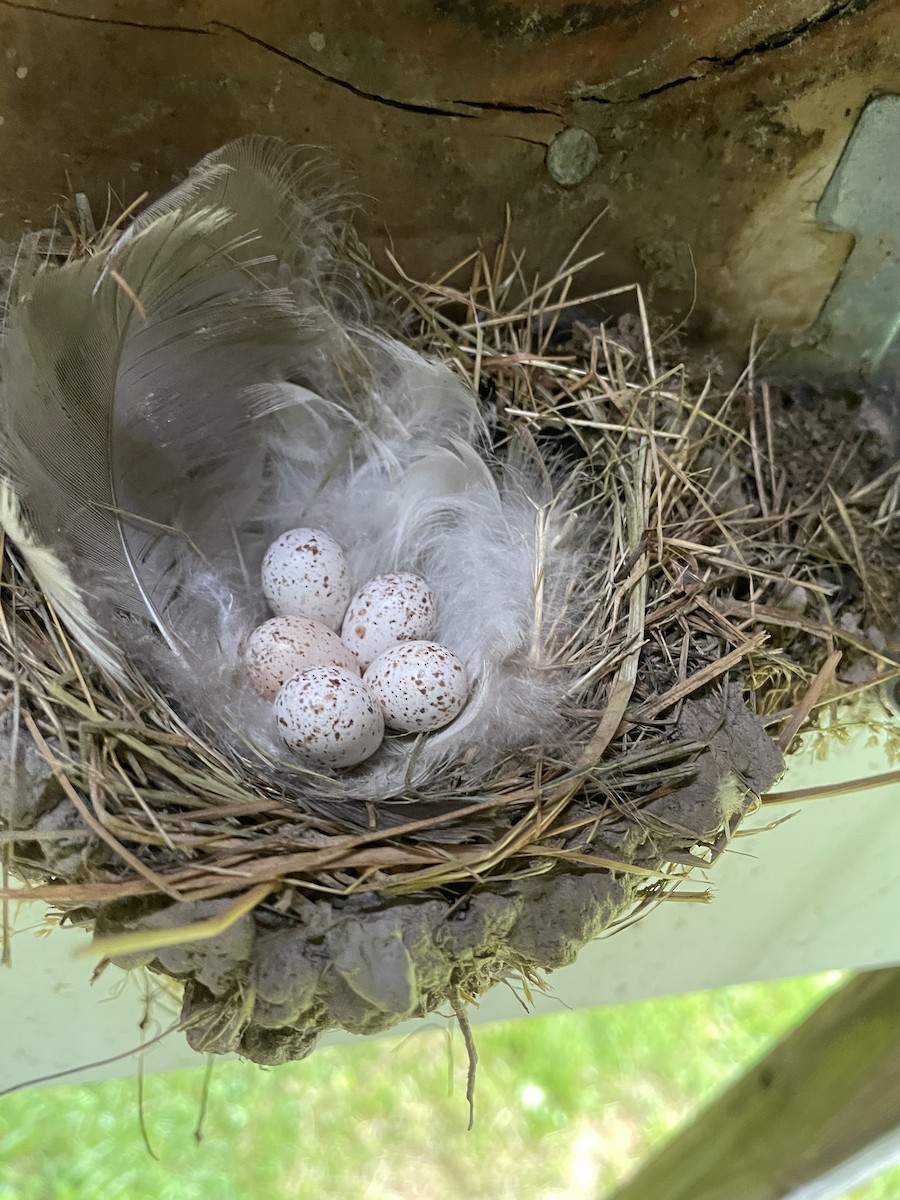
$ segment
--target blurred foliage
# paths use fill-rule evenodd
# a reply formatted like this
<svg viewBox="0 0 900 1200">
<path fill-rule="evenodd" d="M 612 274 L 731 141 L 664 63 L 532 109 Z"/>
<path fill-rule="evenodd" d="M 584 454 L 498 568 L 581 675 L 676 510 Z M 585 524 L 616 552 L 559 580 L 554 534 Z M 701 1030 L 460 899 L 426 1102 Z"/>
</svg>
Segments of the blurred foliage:
<svg viewBox="0 0 900 1200">
<path fill-rule="evenodd" d="M 206 1200 L 328 1196 L 348 1200 L 593 1200 L 617 1182 L 678 1124 L 807 1012 L 839 980 L 835 974 L 764 985 L 748 985 L 627 1005 L 475 1027 L 479 1056 L 475 1130 L 466 1134 L 465 1059 L 459 1036 L 435 1019 L 409 1038 L 365 1041 L 320 1049 L 306 1061 L 271 1070 L 218 1060 L 213 1067 L 201 1141 L 195 1137 L 203 1090 L 204 1068 L 143 1079 L 143 1111 L 154 1160 L 141 1139 L 136 1078 L 34 1089 L 0 1099 L 0 1197 L 4 1200 Z M 894 1171 L 852 1193 L 854 1200 L 890 1200 L 900 1194 L 900 1171 Z"/>
</svg>

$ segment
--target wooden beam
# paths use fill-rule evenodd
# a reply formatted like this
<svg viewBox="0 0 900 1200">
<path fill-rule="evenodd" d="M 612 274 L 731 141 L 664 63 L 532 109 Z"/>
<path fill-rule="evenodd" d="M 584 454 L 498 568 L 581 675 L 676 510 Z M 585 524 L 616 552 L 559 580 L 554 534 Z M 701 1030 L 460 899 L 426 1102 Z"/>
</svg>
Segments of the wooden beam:
<svg viewBox="0 0 900 1200">
<path fill-rule="evenodd" d="M 609 1200 L 783 1200 L 803 1185 L 821 1177 L 900 1126 L 900 967 L 860 974 L 826 999 L 808 1018 L 677 1134 Z"/>
<path fill-rule="evenodd" d="M 879 1139 L 844 1163 L 810 1183 L 804 1184 L 787 1196 L 784 1200 L 842 1200 L 851 1191 L 874 1179 L 900 1163 L 900 1127 L 894 1132 Z"/>
</svg>

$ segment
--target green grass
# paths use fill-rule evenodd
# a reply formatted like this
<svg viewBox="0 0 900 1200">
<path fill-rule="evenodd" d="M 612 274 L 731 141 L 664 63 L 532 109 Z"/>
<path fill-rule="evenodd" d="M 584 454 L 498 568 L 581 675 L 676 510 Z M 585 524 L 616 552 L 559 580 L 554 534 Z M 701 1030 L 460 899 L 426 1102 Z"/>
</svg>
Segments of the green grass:
<svg viewBox="0 0 900 1200">
<path fill-rule="evenodd" d="M 320 1050 L 304 1062 L 265 1072 L 249 1064 L 220 1062 L 214 1067 L 203 1139 L 194 1140 L 203 1079 L 203 1068 L 145 1079 L 144 1109 L 149 1136 L 159 1161 L 149 1158 L 140 1135 L 135 1080 L 39 1089 L 0 1099 L 0 1198 L 8 1200 L 215 1200 L 293 1197 L 366 1200 L 595 1200 L 734 1073 L 803 1016 L 835 979 L 820 976 L 762 986 L 746 986 L 626 1006 L 474 1027 L 480 1056 L 474 1132 L 466 1134 L 465 1063 L 458 1035 L 452 1057 L 453 1093 L 448 1092 L 448 1039 L 437 1024 L 404 1041 L 381 1039 Z M 900 1170 L 853 1192 L 853 1200 L 892 1200 L 900 1194 Z"/>
</svg>

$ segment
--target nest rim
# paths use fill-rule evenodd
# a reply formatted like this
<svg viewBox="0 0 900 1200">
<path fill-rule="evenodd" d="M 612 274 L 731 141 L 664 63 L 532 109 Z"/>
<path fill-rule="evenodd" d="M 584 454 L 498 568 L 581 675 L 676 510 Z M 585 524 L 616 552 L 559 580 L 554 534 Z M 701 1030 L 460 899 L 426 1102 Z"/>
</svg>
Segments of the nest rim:
<svg viewBox="0 0 900 1200">
<path fill-rule="evenodd" d="M 78 838 L 72 829 L 10 828 L 4 835 L 4 863 L 31 885 L 15 898 L 46 900 L 75 920 L 117 903 L 222 904 L 211 925 L 184 924 L 165 936 L 183 941 L 220 933 L 254 912 L 288 912 L 284 896 L 347 898 L 367 894 L 389 903 L 443 896 L 451 912 L 473 895 L 568 871 L 604 874 L 623 883 L 623 901 L 612 928 L 647 911 L 716 859 L 762 791 L 748 786 L 713 831 L 669 834 L 686 858 L 594 852 L 598 829 L 629 824 L 646 835 L 646 798 L 687 786 L 709 742 L 677 736 L 679 716 L 694 701 L 741 691 L 784 752 L 818 709 L 900 678 L 896 658 L 871 635 L 884 609 L 860 544 L 858 513 L 892 514 L 900 504 L 900 466 L 843 494 L 834 488 L 817 525 L 808 496 L 798 503 L 775 452 L 777 395 L 749 368 L 721 393 L 693 381 L 683 364 L 657 365 L 658 348 L 639 286 L 577 296 L 577 276 L 595 257 L 578 259 L 581 239 L 551 281 L 528 282 L 508 228 L 494 254 L 478 249 L 434 284 L 416 283 L 393 260 L 383 269 L 352 239 L 348 251 L 368 286 L 377 292 L 388 331 L 449 365 L 494 409 L 499 436 L 561 434 L 582 451 L 576 468 L 613 496 L 609 559 L 596 605 L 604 620 L 569 651 L 584 666 L 574 695 L 581 698 L 580 745 L 573 761 L 552 763 L 536 752 L 472 793 L 447 785 L 455 807 L 403 819 L 416 796 L 400 798 L 386 826 L 371 802 L 352 826 L 331 813 L 310 812 L 189 727 L 139 678 L 130 693 L 90 665 L 35 587 L 16 549 L 4 539 L 0 632 L 15 747 L 19 728 L 31 738 L 51 777 L 106 860 L 68 880 L 20 857 L 22 848 Z M 567 315 L 626 292 L 634 296 L 635 319 L 617 333 L 568 321 Z M 828 609 L 836 587 L 822 573 L 854 571 L 860 582 L 861 627 L 842 627 Z M 128 930 L 99 936 L 94 952 L 108 958 L 146 953 L 161 944 L 160 930 Z M 806 556 L 765 559 L 789 519 L 808 531 Z M 736 516 L 721 499 L 731 470 L 751 499 Z M 870 666 L 861 682 L 840 682 L 841 648 Z M 590 812 L 573 811 L 592 792 L 604 800 Z M 684 632 L 676 662 L 665 631 Z M 736 579 L 751 589 L 748 600 L 733 594 Z M 795 610 L 770 602 L 794 595 Z M 686 496 L 704 516 L 685 515 Z M 510 968 L 529 975 L 527 956 Z M 807 600 L 796 612 L 798 588 Z"/>
</svg>

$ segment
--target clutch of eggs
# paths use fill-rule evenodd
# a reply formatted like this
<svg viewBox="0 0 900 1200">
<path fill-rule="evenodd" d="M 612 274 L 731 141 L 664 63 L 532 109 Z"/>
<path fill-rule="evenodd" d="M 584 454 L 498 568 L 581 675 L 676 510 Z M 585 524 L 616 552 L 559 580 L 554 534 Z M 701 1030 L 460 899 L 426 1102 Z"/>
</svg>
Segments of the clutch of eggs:
<svg viewBox="0 0 900 1200">
<path fill-rule="evenodd" d="M 262 589 L 275 616 L 251 632 L 244 647 L 244 662 L 251 684 L 265 699 L 274 701 L 275 720 L 283 741 L 298 757 L 316 766 L 347 767 L 364 761 L 378 750 L 386 728 L 405 733 L 429 732 L 449 724 L 465 706 L 469 685 L 465 664 L 449 649 L 428 639 L 436 627 L 436 604 L 426 580 L 410 572 L 396 572 L 375 577 L 350 598 L 350 573 L 341 547 L 328 533 L 304 527 L 283 532 L 267 550 L 262 567 Z"/>
</svg>

